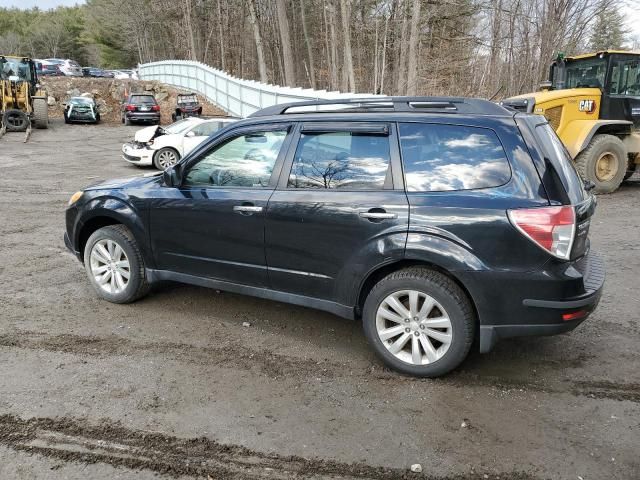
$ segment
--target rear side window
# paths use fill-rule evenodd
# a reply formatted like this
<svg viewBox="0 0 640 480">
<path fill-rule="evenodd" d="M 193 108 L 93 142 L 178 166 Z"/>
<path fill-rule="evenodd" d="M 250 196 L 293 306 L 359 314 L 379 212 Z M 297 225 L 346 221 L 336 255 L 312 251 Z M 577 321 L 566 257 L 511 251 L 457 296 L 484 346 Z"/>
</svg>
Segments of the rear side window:
<svg viewBox="0 0 640 480">
<path fill-rule="evenodd" d="M 584 184 L 582 180 L 575 169 L 572 159 L 566 148 L 553 129 L 548 123 L 536 125 L 535 131 L 538 139 L 539 139 L 546 159 L 551 163 L 558 174 L 563 185 L 572 204 L 576 204 L 582 202 L 587 196 Z"/>
<path fill-rule="evenodd" d="M 360 190 L 372 190 L 383 189 L 390 161 L 389 136 L 352 132 L 330 132 L 328 133 L 303 133 L 298 144 L 288 183 L 288 188 Z"/>
<path fill-rule="evenodd" d="M 131 98 L 130 103 L 135 104 L 146 104 L 155 105 L 156 101 L 154 97 L 150 95 L 132 95 Z"/>
<path fill-rule="evenodd" d="M 475 127 L 434 124 L 412 123 L 400 123 L 400 138 L 406 185 L 407 191 L 422 192 L 466 190 L 496 187 L 507 183 L 511 176 L 510 166 L 503 148 L 497 136 L 492 130 Z"/>
</svg>

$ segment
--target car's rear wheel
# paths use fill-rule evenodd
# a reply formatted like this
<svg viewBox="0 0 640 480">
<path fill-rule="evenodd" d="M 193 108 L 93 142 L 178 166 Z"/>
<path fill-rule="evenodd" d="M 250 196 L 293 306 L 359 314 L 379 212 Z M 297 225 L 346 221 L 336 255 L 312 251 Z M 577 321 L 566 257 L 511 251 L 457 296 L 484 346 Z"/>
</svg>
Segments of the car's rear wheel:
<svg viewBox="0 0 640 480">
<path fill-rule="evenodd" d="M 475 324 L 475 318 L 472 306 L 464 291 L 447 276 L 429 269 L 416 267 L 402 270 L 389 275 L 373 287 L 366 299 L 363 311 L 364 330 L 369 342 L 376 352 L 388 366 L 403 373 L 423 377 L 437 377 L 454 369 L 466 358 L 473 340 Z"/>
<path fill-rule="evenodd" d="M 133 124 L 132 123 L 130 119 L 125 115 L 124 118 L 124 122 L 125 126 L 129 126 Z"/>
<path fill-rule="evenodd" d="M 98 229 L 89 237 L 84 250 L 84 262 L 86 271 L 90 281 L 100 297 L 114 303 L 130 303 L 140 298 L 148 293 L 149 285 L 146 279 L 144 263 L 140 250 L 131 232 L 124 225 L 112 225 Z"/>
<path fill-rule="evenodd" d="M 154 154 L 153 159 L 154 166 L 159 170 L 164 170 L 176 164 L 180 160 L 180 156 L 178 152 L 174 149 L 169 147 L 165 147 L 160 149 Z"/>
</svg>

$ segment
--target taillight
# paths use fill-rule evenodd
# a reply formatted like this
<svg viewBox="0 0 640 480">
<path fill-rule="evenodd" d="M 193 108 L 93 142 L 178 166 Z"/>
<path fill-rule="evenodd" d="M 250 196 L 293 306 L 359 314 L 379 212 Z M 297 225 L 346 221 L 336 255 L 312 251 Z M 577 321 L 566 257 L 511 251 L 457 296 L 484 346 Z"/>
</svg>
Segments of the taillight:
<svg viewBox="0 0 640 480">
<path fill-rule="evenodd" d="M 128 111 L 134 111 L 136 110 L 136 106 L 134 105 L 126 105 L 125 109 Z"/>
<path fill-rule="evenodd" d="M 507 212 L 510 220 L 515 227 L 537 245 L 558 258 L 568 260 L 570 255 L 575 235 L 575 214 L 573 206 L 556 206 L 525 209 L 514 209 Z"/>
<path fill-rule="evenodd" d="M 158 105 L 153 105 L 151 108 L 152 111 L 160 111 L 160 106 Z"/>
</svg>

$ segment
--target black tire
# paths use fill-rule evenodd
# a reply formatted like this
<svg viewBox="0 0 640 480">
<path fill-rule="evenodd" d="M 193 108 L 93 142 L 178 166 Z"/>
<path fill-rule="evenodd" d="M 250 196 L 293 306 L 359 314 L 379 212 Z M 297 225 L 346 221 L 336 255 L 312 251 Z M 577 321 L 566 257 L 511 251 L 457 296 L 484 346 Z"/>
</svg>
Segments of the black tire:
<svg viewBox="0 0 640 480">
<path fill-rule="evenodd" d="M 96 118 L 95 122 L 96 124 L 100 123 L 101 119 L 100 114 L 98 113 L 95 118 Z"/>
<path fill-rule="evenodd" d="M 70 124 L 71 122 L 66 114 L 64 114 L 64 120 L 65 124 Z"/>
<path fill-rule="evenodd" d="M 471 302 L 463 290 L 453 281 L 444 274 L 426 268 L 412 267 L 395 272 L 385 277 L 372 288 L 365 301 L 363 312 L 363 325 L 366 338 L 379 357 L 391 368 L 405 374 L 420 377 L 436 377 L 446 374 L 461 364 L 468 354 L 473 343 L 476 319 Z M 378 308 L 385 298 L 395 292 L 408 289 L 420 291 L 432 297 L 445 309 L 451 322 L 452 337 L 450 346 L 443 356 L 431 364 L 417 365 L 405 362 L 397 358 L 384 345 L 377 332 L 376 319 Z"/>
<path fill-rule="evenodd" d="M 91 283 L 99 296 L 109 302 L 121 304 L 133 302 L 143 297 L 149 292 L 150 286 L 146 278 L 144 261 L 138 245 L 131 232 L 123 225 L 111 225 L 96 230 L 89 238 L 84 249 L 84 263 L 87 274 Z M 106 291 L 99 285 L 91 271 L 91 253 L 94 245 L 102 240 L 112 240 L 122 248 L 130 264 L 129 274 L 130 276 L 126 287 L 120 293 L 111 293 Z"/>
<path fill-rule="evenodd" d="M 180 161 L 180 155 L 178 151 L 173 148 L 169 147 L 164 147 L 155 152 L 153 156 L 153 164 L 156 169 L 160 170 L 164 170 L 169 167 L 174 165 Z M 175 162 L 164 166 L 161 164 L 162 160 L 161 158 L 164 153 L 169 153 L 175 155 Z"/>
<path fill-rule="evenodd" d="M 26 113 L 20 110 L 16 109 L 10 109 L 5 111 L 3 115 L 2 122 L 6 127 L 6 131 L 11 132 L 21 132 L 26 131 L 29 124 L 29 119 Z"/>
<path fill-rule="evenodd" d="M 595 185 L 594 192 L 600 194 L 612 193 L 619 187 L 622 182 L 627 171 L 627 151 L 622 141 L 616 136 L 604 134 L 600 134 L 593 137 L 587 148 L 578 155 L 575 160 L 576 169 L 583 179 L 591 182 Z M 610 154 L 613 164 L 610 168 L 610 172 L 606 178 L 600 178 L 597 173 L 597 165 L 600 158 L 606 154 Z"/>
<path fill-rule="evenodd" d="M 126 126 L 131 126 L 132 124 L 131 120 L 125 115 L 124 120 L 125 127 Z"/>
<path fill-rule="evenodd" d="M 125 122 L 125 118 L 122 114 L 121 116 L 121 123 L 124 124 Z"/>
<path fill-rule="evenodd" d="M 48 128 L 48 106 L 46 98 L 33 98 L 33 122 L 36 128 L 40 129 L 44 129 Z"/>
</svg>

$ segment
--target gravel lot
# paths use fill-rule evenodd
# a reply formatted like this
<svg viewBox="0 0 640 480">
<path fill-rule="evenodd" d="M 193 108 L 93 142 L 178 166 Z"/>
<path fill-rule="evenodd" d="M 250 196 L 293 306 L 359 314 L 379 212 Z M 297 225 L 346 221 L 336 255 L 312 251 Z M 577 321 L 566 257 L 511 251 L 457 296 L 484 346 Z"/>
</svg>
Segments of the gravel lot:
<svg viewBox="0 0 640 480">
<path fill-rule="evenodd" d="M 97 299 L 80 264 L 63 247 L 63 211 L 71 193 L 99 179 L 145 173 L 120 159 L 121 142 L 131 137 L 137 127 L 67 126 L 57 119 L 47 131 L 36 130 L 26 145 L 21 134 L 8 134 L 0 140 L 0 415 L 0 479 L 142 479 L 164 477 L 217 479 L 238 478 L 283 478 L 575 479 L 640 479 L 640 344 L 638 278 L 640 266 L 640 179 L 629 182 L 617 193 L 599 198 L 599 210 L 591 228 L 593 246 L 606 256 L 608 277 L 600 307 L 579 330 L 564 336 L 503 342 L 489 355 L 471 355 L 459 371 L 437 381 L 407 378 L 386 370 L 367 347 L 359 324 L 308 309 L 189 286 L 165 284 L 137 304 L 118 306 Z M 410 464 L 421 463 L 423 474 L 410 473 Z"/>
</svg>

